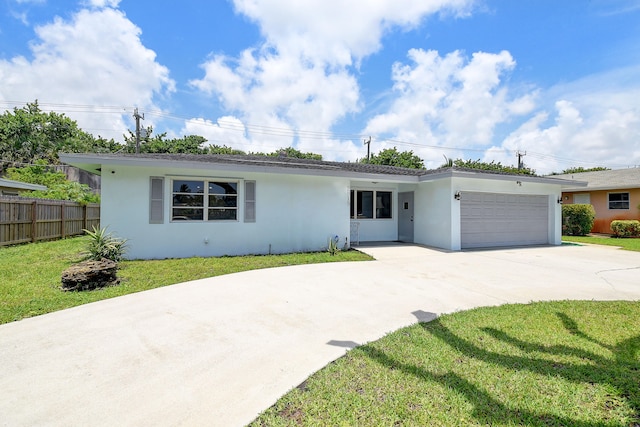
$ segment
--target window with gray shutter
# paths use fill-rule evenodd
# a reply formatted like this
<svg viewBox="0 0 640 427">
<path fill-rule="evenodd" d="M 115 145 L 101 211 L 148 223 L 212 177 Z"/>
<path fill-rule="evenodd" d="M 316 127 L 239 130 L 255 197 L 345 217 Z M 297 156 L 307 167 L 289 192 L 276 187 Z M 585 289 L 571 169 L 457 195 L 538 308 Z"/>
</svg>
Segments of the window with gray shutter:
<svg viewBox="0 0 640 427">
<path fill-rule="evenodd" d="M 256 222 L 256 181 L 245 181 L 245 191 L 244 222 Z"/>
<path fill-rule="evenodd" d="M 164 221 L 164 178 L 160 177 L 151 177 L 150 182 L 150 201 L 149 224 L 162 224 Z"/>
</svg>

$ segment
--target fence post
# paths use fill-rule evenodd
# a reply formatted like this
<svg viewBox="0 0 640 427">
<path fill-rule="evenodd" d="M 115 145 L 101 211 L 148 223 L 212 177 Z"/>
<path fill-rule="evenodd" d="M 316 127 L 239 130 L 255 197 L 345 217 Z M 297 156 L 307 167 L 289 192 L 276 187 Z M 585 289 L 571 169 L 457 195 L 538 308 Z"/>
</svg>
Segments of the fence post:
<svg viewBox="0 0 640 427">
<path fill-rule="evenodd" d="M 31 239 L 32 243 L 37 241 L 37 236 L 37 201 L 33 201 L 32 206 L 32 222 Z"/>
<path fill-rule="evenodd" d="M 84 204 L 86 205 L 83 205 L 83 225 L 82 229 L 88 229 L 88 204 Z"/>
</svg>

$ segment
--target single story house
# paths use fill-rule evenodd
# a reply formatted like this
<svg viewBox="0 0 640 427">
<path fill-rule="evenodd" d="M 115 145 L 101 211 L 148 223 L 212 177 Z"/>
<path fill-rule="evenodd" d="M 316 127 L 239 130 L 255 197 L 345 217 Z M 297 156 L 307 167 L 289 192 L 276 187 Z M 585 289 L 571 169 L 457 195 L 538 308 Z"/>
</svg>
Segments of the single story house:
<svg viewBox="0 0 640 427">
<path fill-rule="evenodd" d="M 21 182 L 17 181 L 0 178 L 0 195 L 9 196 L 18 196 L 22 193 L 26 191 L 43 191 L 48 190 L 46 186 Z"/>
<path fill-rule="evenodd" d="M 565 204 L 591 204 L 595 208 L 596 216 L 592 232 L 597 233 L 613 233 L 609 225 L 613 220 L 640 219 L 640 167 L 625 169 L 597 171 L 558 175 L 556 177 L 566 180 L 577 182 L 583 185 L 571 185 L 563 189 L 562 197 Z"/>
<path fill-rule="evenodd" d="M 339 248 L 370 241 L 396 241 L 411 242 L 451 250 L 469 248 L 520 245 L 561 245 L 561 211 L 560 198 L 564 181 L 555 178 L 499 174 L 452 168 L 432 170 L 419 170 L 358 163 L 332 162 L 282 157 L 223 155 L 149 154 L 61 154 L 60 158 L 63 162 L 100 175 L 102 183 L 101 223 L 120 237 L 129 239 L 129 257 L 143 259 L 177 257 L 280 253 L 325 250 L 329 240 L 337 237 Z"/>
</svg>

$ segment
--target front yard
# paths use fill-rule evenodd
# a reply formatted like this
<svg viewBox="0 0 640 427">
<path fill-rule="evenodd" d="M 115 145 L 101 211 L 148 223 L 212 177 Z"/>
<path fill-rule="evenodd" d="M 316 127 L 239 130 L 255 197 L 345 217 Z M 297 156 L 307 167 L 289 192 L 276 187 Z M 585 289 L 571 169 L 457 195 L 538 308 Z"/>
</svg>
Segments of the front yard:
<svg viewBox="0 0 640 427">
<path fill-rule="evenodd" d="M 18 320 L 100 300 L 178 283 L 242 271 L 291 265 L 328 262 L 354 261 L 371 260 L 369 256 L 357 251 L 342 251 L 333 256 L 326 252 L 262 256 L 175 259 L 140 261 L 122 261 L 118 276 L 123 280 L 120 285 L 87 292 L 64 292 L 60 290 L 61 272 L 78 260 L 85 245 L 86 237 L 78 237 L 62 240 L 0 248 L 0 324 Z"/>
<path fill-rule="evenodd" d="M 349 351 L 345 356 L 314 374 L 261 415 L 251 426 L 314 426 L 318 425 L 373 426 L 538 426 L 618 427 L 640 425 L 640 302 L 563 301 L 483 308 L 443 316 L 431 322 L 418 324 L 396 331 L 381 339 Z"/>
<path fill-rule="evenodd" d="M 632 251 L 640 251 L 640 238 L 616 238 L 605 235 L 592 235 L 588 236 L 562 236 L 562 240 L 568 242 L 596 244 L 621 247 L 622 249 Z"/>
</svg>

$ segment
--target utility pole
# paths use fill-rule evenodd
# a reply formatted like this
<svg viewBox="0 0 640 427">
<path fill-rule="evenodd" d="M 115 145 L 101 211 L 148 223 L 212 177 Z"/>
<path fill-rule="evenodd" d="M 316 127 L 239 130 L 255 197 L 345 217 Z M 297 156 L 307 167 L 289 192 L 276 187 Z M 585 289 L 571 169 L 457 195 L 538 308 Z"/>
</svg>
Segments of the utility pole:
<svg viewBox="0 0 640 427">
<path fill-rule="evenodd" d="M 135 118 L 136 122 L 136 132 L 135 130 L 136 138 L 136 154 L 139 154 L 140 146 L 140 133 L 141 135 L 140 126 L 140 119 L 144 120 L 144 112 L 141 117 L 138 111 L 138 108 L 135 108 L 133 116 Z"/>
<path fill-rule="evenodd" d="M 370 153 L 371 137 L 369 137 L 369 139 L 364 141 L 364 144 L 367 145 L 367 163 L 369 163 L 370 157 Z"/>
<path fill-rule="evenodd" d="M 518 163 L 518 170 L 523 169 L 524 165 L 522 161 L 522 157 L 526 156 L 526 151 L 523 153 L 521 153 L 518 149 L 517 153 Z"/>
</svg>

